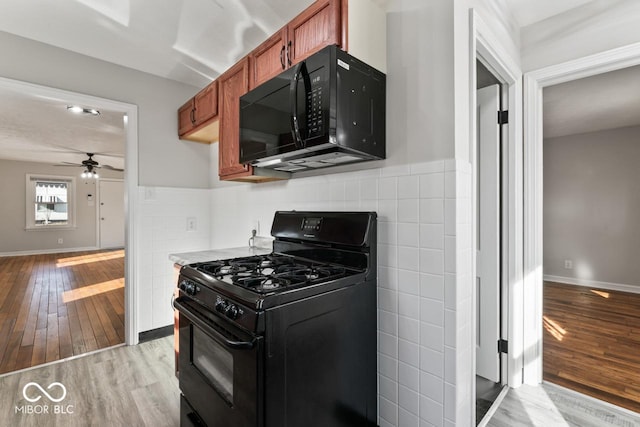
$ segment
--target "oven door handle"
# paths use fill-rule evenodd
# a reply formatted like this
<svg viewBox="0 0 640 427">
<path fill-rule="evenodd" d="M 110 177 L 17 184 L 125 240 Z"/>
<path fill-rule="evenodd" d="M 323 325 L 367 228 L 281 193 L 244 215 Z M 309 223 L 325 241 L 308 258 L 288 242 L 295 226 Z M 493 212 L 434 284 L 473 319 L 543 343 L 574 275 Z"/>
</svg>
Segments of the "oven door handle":
<svg viewBox="0 0 640 427">
<path fill-rule="evenodd" d="M 256 339 L 249 341 L 242 341 L 230 340 L 215 329 L 206 321 L 204 320 L 190 309 L 183 303 L 187 298 L 182 295 L 173 301 L 173 306 L 177 310 L 194 324 L 198 326 L 209 335 L 229 348 L 243 350 L 249 350 L 255 347 Z"/>
</svg>

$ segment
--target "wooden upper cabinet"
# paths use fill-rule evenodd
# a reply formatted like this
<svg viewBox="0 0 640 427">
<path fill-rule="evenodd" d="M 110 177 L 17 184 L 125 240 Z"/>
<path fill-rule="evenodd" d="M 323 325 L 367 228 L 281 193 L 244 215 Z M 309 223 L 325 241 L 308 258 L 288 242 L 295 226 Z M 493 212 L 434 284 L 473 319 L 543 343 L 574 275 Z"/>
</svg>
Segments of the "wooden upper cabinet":
<svg viewBox="0 0 640 427">
<path fill-rule="evenodd" d="M 180 138 L 197 142 L 210 143 L 218 140 L 218 124 L 217 120 L 218 108 L 218 82 L 214 81 L 199 92 L 178 110 L 178 133 Z"/>
<path fill-rule="evenodd" d="M 249 62 L 247 56 L 218 78 L 219 86 L 220 125 L 219 134 L 219 174 L 221 178 L 226 179 L 252 174 L 252 167 L 239 163 L 239 98 L 248 91 L 249 81 Z"/>
<path fill-rule="evenodd" d="M 250 53 L 249 56 L 251 62 L 250 67 L 250 90 L 256 87 L 260 84 L 277 75 L 288 67 L 286 46 L 287 44 L 287 28 L 285 27 L 273 35 Z"/>
<path fill-rule="evenodd" d="M 218 92 L 217 88 L 218 82 L 214 81 L 194 96 L 194 126 L 198 126 L 208 120 L 217 116 L 218 102 Z"/>
<path fill-rule="evenodd" d="M 289 65 L 295 64 L 312 54 L 320 50 L 327 45 L 335 44 L 340 45 L 342 41 L 341 4 L 341 0 L 318 0 L 290 22 L 287 26 L 288 39 L 287 44 L 287 49 Z"/>
<path fill-rule="evenodd" d="M 342 43 L 341 0 L 318 0 L 288 24 L 260 45 L 249 54 L 251 63 L 250 78 L 250 89 L 254 88 L 298 62 L 328 45 Z"/>
<path fill-rule="evenodd" d="M 194 128 L 194 99 L 192 98 L 179 108 L 178 113 L 179 130 L 178 133 L 180 137 L 181 137 Z"/>
</svg>

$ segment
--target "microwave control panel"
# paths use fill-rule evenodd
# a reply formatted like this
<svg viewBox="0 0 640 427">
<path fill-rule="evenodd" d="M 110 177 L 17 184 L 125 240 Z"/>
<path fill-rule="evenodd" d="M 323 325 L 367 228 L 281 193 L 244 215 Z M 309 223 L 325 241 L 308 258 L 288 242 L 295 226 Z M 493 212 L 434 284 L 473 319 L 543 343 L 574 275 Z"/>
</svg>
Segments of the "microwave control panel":
<svg viewBox="0 0 640 427">
<path fill-rule="evenodd" d="M 321 76 L 314 76 L 311 81 L 311 91 L 307 95 L 307 112 L 306 123 L 309 137 L 322 136 L 324 127 L 323 108 L 323 85 L 321 80 Z"/>
</svg>

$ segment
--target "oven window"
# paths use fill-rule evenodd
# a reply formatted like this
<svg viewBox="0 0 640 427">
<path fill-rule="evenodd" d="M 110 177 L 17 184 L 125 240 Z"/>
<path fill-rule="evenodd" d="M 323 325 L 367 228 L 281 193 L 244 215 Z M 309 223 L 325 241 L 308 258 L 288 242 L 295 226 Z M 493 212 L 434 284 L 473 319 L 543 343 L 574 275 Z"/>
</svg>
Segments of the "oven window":
<svg viewBox="0 0 640 427">
<path fill-rule="evenodd" d="M 192 329 L 193 333 L 193 340 L 192 363 L 209 381 L 229 404 L 233 404 L 233 356 L 221 345 L 198 328 L 194 326 Z"/>
</svg>

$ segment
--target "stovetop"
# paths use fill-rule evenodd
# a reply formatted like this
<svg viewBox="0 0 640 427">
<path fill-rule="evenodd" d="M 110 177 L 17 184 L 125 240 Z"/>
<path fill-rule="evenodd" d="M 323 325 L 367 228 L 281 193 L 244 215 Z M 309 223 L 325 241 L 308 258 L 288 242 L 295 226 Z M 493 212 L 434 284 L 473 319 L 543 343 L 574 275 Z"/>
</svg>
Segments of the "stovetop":
<svg viewBox="0 0 640 427">
<path fill-rule="evenodd" d="M 346 277 L 357 273 L 357 271 L 340 266 L 316 262 L 295 257 L 275 253 L 267 255 L 246 257 L 192 264 L 193 268 L 210 276 L 215 279 L 231 285 L 238 286 L 260 294 L 273 294 Z"/>
</svg>

